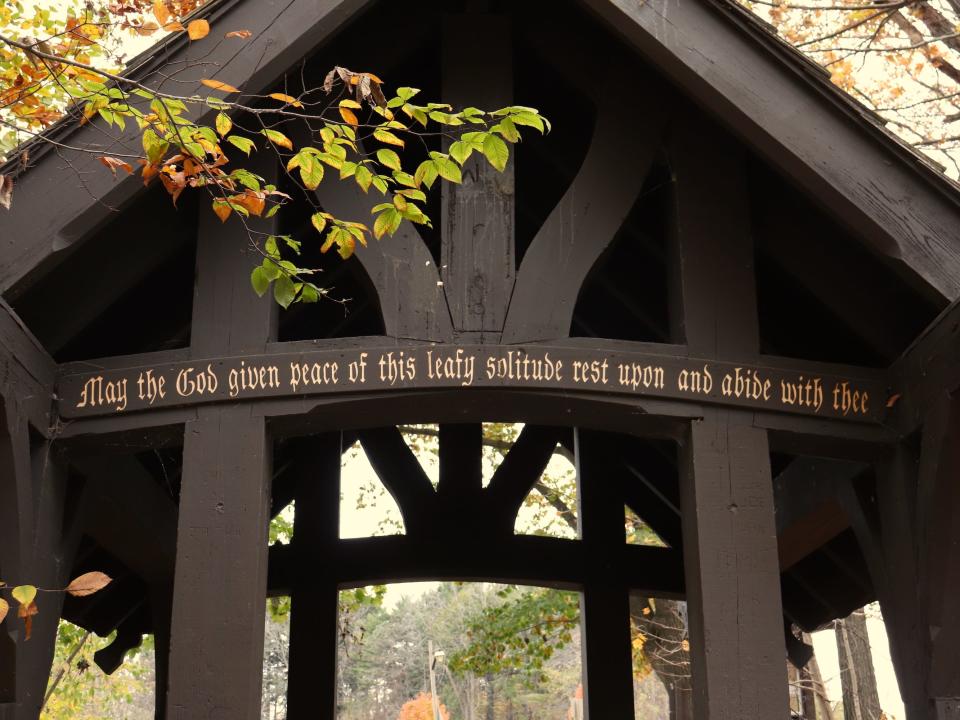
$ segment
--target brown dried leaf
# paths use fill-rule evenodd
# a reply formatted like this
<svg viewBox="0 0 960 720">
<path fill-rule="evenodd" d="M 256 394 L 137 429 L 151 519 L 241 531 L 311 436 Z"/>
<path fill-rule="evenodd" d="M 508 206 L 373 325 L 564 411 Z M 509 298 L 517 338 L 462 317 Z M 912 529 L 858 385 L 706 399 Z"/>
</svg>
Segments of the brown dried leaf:
<svg viewBox="0 0 960 720">
<path fill-rule="evenodd" d="M 25 628 L 25 640 L 29 642 L 32 632 L 32 617 L 38 614 L 39 611 L 35 602 L 31 602 L 27 605 L 21 605 L 18 610 L 18 617 L 24 620 Z"/>
<path fill-rule="evenodd" d="M 112 580 L 111 577 L 102 572 L 92 571 L 81 575 L 74 579 L 66 588 L 66 592 L 75 597 L 83 597 L 94 594 L 110 584 Z"/>
<path fill-rule="evenodd" d="M 901 397 L 901 393 L 896 393 L 889 398 L 886 403 L 886 408 L 892 408 L 898 401 Z"/>
<path fill-rule="evenodd" d="M 204 19 L 200 19 L 190 22 L 187 27 L 187 30 L 189 38 L 194 41 L 205 38 L 210 33 L 210 26 L 208 21 Z"/>
</svg>

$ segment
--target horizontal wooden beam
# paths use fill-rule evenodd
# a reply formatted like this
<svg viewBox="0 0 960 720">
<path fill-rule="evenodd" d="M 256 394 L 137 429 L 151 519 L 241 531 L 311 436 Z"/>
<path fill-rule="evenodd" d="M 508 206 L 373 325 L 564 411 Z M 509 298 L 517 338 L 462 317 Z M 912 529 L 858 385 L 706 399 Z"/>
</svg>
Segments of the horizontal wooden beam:
<svg viewBox="0 0 960 720">
<path fill-rule="evenodd" d="M 658 399 L 752 409 L 865 424 L 880 423 L 885 418 L 887 390 L 883 375 L 867 368 L 836 368 L 849 374 L 837 374 L 832 367 L 796 361 L 789 368 L 778 358 L 773 364 L 732 362 L 676 355 L 578 347 L 544 346 L 417 345 L 251 354 L 64 374 L 57 381 L 61 418 L 72 419 L 108 416 L 120 417 L 140 411 L 242 401 L 446 389 L 501 389 L 593 393 L 631 398 Z"/>
<path fill-rule="evenodd" d="M 291 546 L 275 545 L 270 548 L 268 590 L 272 596 L 289 594 L 293 584 L 313 581 L 321 585 L 332 580 L 342 587 L 355 587 L 388 582 L 405 582 L 431 580 L 494 581 L 575 589 L 606 578 L 615 578 L 633 589 L 661 597 L 683 597 L 683 571 L 680 553 L 671 549 L 626 545 L 602 562 L 590 555 L 580 541 L 530 536 L 506 536 L 495 540 L 479 539 L 464 542 L 456 538 L 433 538 L 417 539 L 404 536 L 339 540 L 332 550 L 317 547 L 309 565 L 300 564 Z"/>
</svg>

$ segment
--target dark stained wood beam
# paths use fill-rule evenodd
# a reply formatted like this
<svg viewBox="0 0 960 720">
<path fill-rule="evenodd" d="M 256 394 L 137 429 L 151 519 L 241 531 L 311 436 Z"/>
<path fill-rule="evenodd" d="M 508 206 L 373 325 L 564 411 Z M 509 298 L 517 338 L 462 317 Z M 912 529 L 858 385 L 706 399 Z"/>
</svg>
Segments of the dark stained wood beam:
<svg viewBox="0 0 960 720">
<path fill-rule="evenodd" d="M 45 436 L 50 436 L 54 403 L 54 386 L 57 369 L 56 363 L 24 324 L 7 302 L 0 298 L 0 389 L 0 394 L 7 403 L 17 406 L 19 412 L 24 413 L 35 430 Z"/>
<path fill-rule="evenodd" d="M 584 671 L 585 717 L 594 719 L 630 717 L 633 713 L 633 664 L 630 636 L 631 630 L 629 584 L 612 574 L 605 578 L 586 584 L 581 594 L 581 631 L 583 639 L 581 647 Z M 575 433 L 575 453 L 577 464 L 578 518 L 582 542 L 588 555 L 601 560 L 616 554 L 626 543 L 623 497 L 617 492 L 617 484 L 609 482 L 610 468 L 601 435 L 578 428 Z"/>
<path fill-rule="evenodd" d="M 270 592 L 271 596 L 288 595 L 296 576 L 321 585 L 332 578 L 343 587 L 358 587 L 381 583 L 433 580 L 485 581 L 547 586 L 571 590 L 604 578 L 616 577 L 630 588 L 650 596 L 680 598 L 685 594 L 680 553 L 671 549 L 623 544 L 600 564 L 578 541 L 530 536 L 503 537 L 483 543 L 461 543 L 448 536 L 416 538 L 407 535 L 340 540 L 332 553 L 315 552 L 305 574 L 290 546 L 274 545 L 270 550 Z"/>
<path fill-rule="evenodd" d="M 50 442 L 30 432 L 29 423 L 18 404 L 5 399 L 0 405 L 0 575 L 8 585 L 29 584 L 47 588 L 61 588 L 66 586 L 79 539 L 71 513 L 67 509 L 67 472 L 59 456 L 52 451 Z M 0 717 L 4 720 L 25 720 L 38 717 L 54 655 L 57 630 L 63 599 L 62 593 L 44 593 L 36 600 L 40 613 L 33 618 L 32 638 L 26 642 L 23 624 L 12 611 L 7 617 L 0 632 Z"/>
<path fill-rule="evenodd" d="M 375 289 L 378 297 L 386 334 L 393 338 L 440 342 L 451 342 L 454 335 L 450 312 L 440 275 L 430 251 L 412 223 L 404 222 L 393 236 L 383 242 L 371 242 L 356 249 L 355 258 L 362 266 Z M 330 176 L 315 192 L 318 201 L 325 210 L 341 218 L 366 218 L 370 215 L 371 199 L 353 182 L 344 182 Z"/>
<path fill-rule="evenodd" d="M 185 425 L 170 644 L 168 714 L 174 717 L 217 715 L 243 720 L 259 718 L 260 711 L 273 443 L 268 436 L 264 418 L 253 415 L 248 406 L 206 407 Z M 271 296 L 259 298 L 249 289 L 250 268 L 258 261 L 246 238 L 208 212 L 200 216 L 191 355 L 199 359 L 216 352 L 262 353 L 276 335 L 277 307 Z M 259 153 L 254 171 L 274 183 L 279 170 L 271 154 Z M 276 219 L 254 223 L 256 231 L 276 233 Z"/>
<path fill-rule="evenodd" d="M 751 417 L 733 410 L 704 408 L 702 420 L 692 422 L 679 451 L 684 563 L 688 598 L 694 716 L 699 720 L 722 718 L 771 718 L 788 716 L 784 639 L 769 449 L 766 431 L 753 426 Z M 670 150 L 676 208 L 671 266 L 676 270 L 671 292 L 671 324 L 675 343 L 685 340 L 693 356 L 736 358 L 748 363 L 759 355 L 759 338 L 753 258 L 743 160 L 726 139 L 689 115 L 672 127 Z"/>
<path fill-rule="evenodd" d="M 403 517 L 407 534 L 415 534 L 425 531 L 436 496 L 433 486 L 413 452 L 406 443 L 398 427 L 390 426 L 359 431 L 358 437 L 372 467 L 397 504 Z"/>
<path fill-rule="evenodd" d="M 892 420 L 899 431 L 905 436 L 917 429 L 925 421 L 926 413 L 960 388 L 960 299 L 945 310 L 903 354 L 890 369 L 891 384 Z"/>
<path fill-rule="evenodd" d="M 297 490 L 292 551 L 296 559 L 295 574 L 291 579 L 291 620 L 287 701 L 289 718 L 295 720 L 320 716 L 335 717 L 337 704 L 338 590 L 336 582 L 317 583 L 309 578 L 312 556 L 333 552 L 338 539 L 342 442 L 340 432 L 302 439 L 298 444 L 295 471 Z"/>
<path fill-rule="evenodd" d="M 81 503 L 83 532 L 150 585 L 172 583 L 176 554 L 177 526 L 177 505 L 136 458 L 130 455 L 86 459 L 75 463 L 75 467 L 85 476 L 85 483 Z"/>
<path fill-rule="evenodd" d="M 606 73 L 594 135 L 582 167 L 563 197 L 534 238 L 522 261 L 507 316 L 502 342 L 513 344 L 568 336 L 578 294 L 589 271 L 611 244 L 638 197 L 660 145 L 661 134 L 669 112 L 663 93 L 652 80 L 635 78 L 613 70 Z M 625 87 L 631 87 L 629 94 L 622 91 Z"/>
<path fill-rule="evenodd" d="M 478 342 L 498 340 L 502 332 L 515 279 L 514 217 L 516 198 L 514 183 L 514 147 L 505 171 L 499 173 L 478 153 L 474 153 L 463 167 L 463 183 L 442 185 L 441 218 L 441 276 L 455 331 L 475 334 Z M 494 109 L 511 105 L 513 98 L 513 38 L 511 18 L 505 15 L 467 13 L 444 16 L 442 39 L 442 94 L 444 101 L 458 108 L 469 106 Z M 488 44 L 483 53 L 463 52 L 479 36 Z"/>
<path fill-rule="evenodd" d="M 199 81 L 211 76 L 211 67 L 217 70 L 212 76 L 254 94 L 262 91 L 313 51 L 370 4 L 367 0 L 293 0 L 280 8 L 267 3 L 230 2 L 219 4 L 210 19 L 218 26 L 247 30 L 253 35 L 241 45 L 230 42 L 201 46 L 189 43 L 185 35 L 174 36 L 163 52 L 153 50 L 153 57 L 140 64 L 137 73 L 150 86 L 184 96 L 209 94 Z M 133 176 L 116 182 L 97 160 L 97 153 L 88 154 L 64 150 L 59 154 L 35 152 L 35 167 L 18 179 L 16 199 L 4 220 L 5 232 L 22 239 L 0 258 L 0 290 L 7 291 L 40 265 L 69 250 L 73 244 L 85 240 L 144 189 L 141 181 Z M 98 120 L 91 127 L 71 128 L 62 139 L 75 146 L 107 149 Z M 139 130 L 132 123 L 117 141 L 131 147 L 139 147 Z M 83 183 L 69 181 L 69 172 L 62 169 L 67 163 L 83 176 Z M 175 78 L 158 72 L 163 66 L 179 68 Z M 198 120 L 211 125 L 216 111 L 208 110 Z"/>
<path fill-rule="evenodd" d="M 638 4 L 632 0 L 581 0 L 590 9 L 701 106 L 732 130 L 743 142 L 820 201 L 838 219 L 918 285 L 951 300 L 960 296 L 960 279 L 953 270 L 960 262 L 960 206 L 955 192 L 930 165 L 870 119 L 856 102 L 837 90 L 749 15 L 747 10 L 716 2 L 687 3 L 680 0 Z M 795 118 L 805 118 L 800 127 Z"/>
<path fill-rule="evenodd" d="M 499 532 L 506 534 L 512 533 L 519 510 L 535 484 L 541 477 L 553 455 L 563 434 L 563 429 L 527 424 L 523 429 L 497 469 L 485 491 L 486 501 L 490 516 L 487 520 L 490 524 L 499 526 Z"/>
</svg>

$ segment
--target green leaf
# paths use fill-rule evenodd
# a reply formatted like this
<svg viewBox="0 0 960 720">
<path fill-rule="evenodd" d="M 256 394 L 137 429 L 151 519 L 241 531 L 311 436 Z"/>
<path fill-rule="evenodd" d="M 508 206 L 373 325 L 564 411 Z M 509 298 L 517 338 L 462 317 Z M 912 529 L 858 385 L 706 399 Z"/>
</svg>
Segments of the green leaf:
<svg viewBox="0 0 960 720">
<path fill-rule="evenodd" d="M 319 291 L 315 286 L 310 283 L 303 283 L 299 298 L 299 302 L 308 303 L 313 303 L 318 302 L 320 295 Z"/>
<path fill-rule="evenodd" d="M 355 179 L 359 187 L 366 193 L 370 186 L 372 179 L 372 173 L 365 165 L 358 165 L 355 172 Z"/>
<path fill-rule="evenodd" d="M 222 137 L 226 136 L 232 128 L 233 124 L 231 119 L 225 113 L 221 112 L 216 116 L 215 123 L 217 133 Z"/>
<path fill-rule="evenodd" d="M 387 183 L 383 176 L 379 175 L 372 176 L 371 184 L 382 194 L 386 194 L 388 187 Z"/>
<path fill-rule="evenodd" d="M 547 127 L 549 127 L 549 123 L 543 118 L 537 114 L 526 112 L 521 112 L 510 117 L 510 118 L 515 125 L 519 125 L 533 127 L 537 129 L 542 133 L 545 131 L 545 122 L 547 122 Z"/>
<path fill-rule="evenodd" d="M 244 152 L 249 156 L 251 151 L 255 149 L 255 143 L 251 140 L 241 136 L 231 135 L 226 138 L 226 141 Z"/>
<path fill-rule="evenodd" d="M 379 162 L 385 166 L 393 170 L 401 170 L 401 162 L 399 157 L 395 151 L 388 149 L 380 149 L 376 152 L 376 156 Z"/>
<path fill-rule="evenodd" d="M 310 190 L 316 190 L 319 185 L 322 181 L 324 176 L 324 167 L 322 163 L 315 160 L 311 155 L 300 152 L 301 161 L 299 169 L 301 178 L 306 188 Z"/>
<path fill-rule="evenodd" d="M 161 139 L 153 130 L 148 129 L 143 132 L 142 140 L 143 146 L 147 156 L 148 161 L 153 164 L 158 164 L 166 153 L 169 147 L 169 143 Z"/>
<path fill-rule="evenodd" d="M 269 236 L 265 242 L 264 251 L 270 258 L 279 259 L 280 255 L 277 245 L 276 238 L 273 236 Z"/>
<path fill-rule="evenodd" d="M 463 165 L 473 152 L 474 148 L 470 143 L 462 141 L 457 141 L 452 143 L 449 149 L 449 155 L 457 162 L 461 165 Z"/>
<path fill-rule="evenodd" d="M 520 140 L 520 136 L 515 125 L 509 117 L 505 118 L 491 129 L 500 133 L 504 139 L 512 143 L 514 143 Z"/>
<path fill-rule="evenodd" d="M 463 122 L 460 118 L 453 114 L 437 111 L 433 111 L 428 114 L 429 118 L 441 124 L 453 126 L 458 126 L 463 124 Z"/>
<path fill-rule="evenodd" d="M 490 133 L 485 139 L 483 145 L 483 153 L 493 167 L 502 172 L 505 168 L 509 157 L 509 150 L 505 142 L 500 138 Z"/>
<path fill-rule="evenodd" d="M 285 274 L 281 274 L 274 283 L 274 297 L 277 303 L 281 305 L 285 309 L 289 307 L 296 297 L 296 288 L 291 278 Z"/>
<path fill-rule="evenodd" d="M 317 213 L 311 216 L 311 222 L 314 227 L 318 232 L 322 234 L 327 224 L 327 220 L 325 218 L 322 213 Z"/>
<path fill-rule="evenodd" d="M 414 178 L 417 186 L 424 185 L 429 189 L 438 176 L 438 172 L 436 164 L 434 160 L 425 160 L 418 167 L 415 173 Z"/>
<path fill-rule="evenodd" d="M 12 595 L 21 605 L 28 605 L 35 600 L 37 593 L 37 587 L 30 585 L 23 585 L 12 588 Z"/>
<path fill-rule="evenodd" d="M 439 176 L 451 182 L 458 184 L 462 182 L 462 175 L 460 167 L 454 162 L 447 157 L 441 156 L 435 160 L 436 168 Z"/>
<path fill-rule="evenodd" d="M 415 189 L 401 189 L 396 193 L 412 200 L 418 200 L 416 201 L 426 202 L 426 195 L 423 191 Z"/>
<path fill-rule="evenodd" d="M 266 293 L 269 288 L 270 283 L 270 279 L 267 275 L 262 266 L 256 266 L 251 273 L 251 284 L 255 292 L 261 297 Z"/>
<path fill-rule="evenodd" d="M 270 281 L 276 280 L 282 273 L 278 264 L 270 259 L 264 259 L 260 267 L 265 277 Z"/>
<path fill-rule="evenodd" d="M 387 130 L 378 128 L 373 134 L 374 139 L 387 144 L 400 147 L 404 147 L 405 143 L 403 140 L 393 133 Z"/>
</svg>

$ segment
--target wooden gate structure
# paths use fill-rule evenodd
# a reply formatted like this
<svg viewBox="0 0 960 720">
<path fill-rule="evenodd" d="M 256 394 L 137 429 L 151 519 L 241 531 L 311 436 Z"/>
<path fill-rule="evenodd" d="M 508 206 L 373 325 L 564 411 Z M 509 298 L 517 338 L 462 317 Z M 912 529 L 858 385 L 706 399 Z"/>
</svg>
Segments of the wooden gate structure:
<svg viewBox="0 0 960 720">
<path fill-rule="evenodd" d="M 628 591 L 688 599 L 695 717 L 768 720 L 788 717 L 784 657 L 803 663 L 810 650 L 796 637 L 879 598 L 909 720 L 960 718 L 960 482 L 960 192 L 746 12 L 720 0 L 557 0 L 551 3 L 235 0 L 210 4 L 218 28 L 253 33 L 242 53 L 224 45 L 191 70 L 198 48 L 174 39 L 156 53 L 157 61 L 183 63 L 178 82 L 211 75 L 256 93 L 285 82 L 316 82 L 335 63 L 418 85 L 451 103 L 534 105 L 554 122 L 553 134 L 521 144 L 505 175 L 472 166 L 462 186 L 444 187 L 432 207 L 437 227 L 422 234 L 410 227 L 342 262 L 310 250 L 308 212 L 295 205 L 265 224 L 298 237 L 348 307 L 326 303 L 283 311 L 251 292 L 245 236 L 184 196 L 179 209 L 135 179 L 115 181 L 83 157 L 37 150 L 10 212 L 0 215 L 0 396 L 0 578 L 52 587 L 85 570 L 106 570 L 116 581 L 91 599 L 44 599 L 30 642 L 10 617 L 0 632 L 0 719 L 36 718 L 50 669 L 58 616 L 117 639 L 96 658 L 110 672 L 147 632 L 157 639 L 157 718 L 259 718 L 265 596 L 292 595 L 289 718 L 334 717 L 337 589 L 391 580 L 483 579 L 574 588 L 582 592 L 585 710 L 592 720 L 633 718 Z M 404 536 L 340 540 L 338 530 L 340 452 L 358 439 L 404 515 Z M 582 532 L 576 541 L 514 535 L 515 514 L 559 442 L 576 452 Z M 489 487 L 480 486 L 480 424 L 483 420 L 526 423 Z M 434 491 L 396 428 L 408 422 L 440 423 L 440 483 Z M 319 202 L 339 216 L 364 213 L 366 199 L 332 180 L 318 189 Z M 625 503 L 658 532 L 669 548 L 627 546 L 623 537 Z M 268 548 L 267 521 L 295 498 L 293 544 Z M 258 173 L 279 178 L 278 158 L 260 152 Z M 94 126 L 68 130 L 75 144 L 98 142 Z"/>
</svg>

